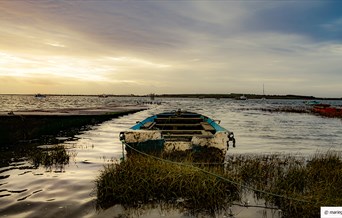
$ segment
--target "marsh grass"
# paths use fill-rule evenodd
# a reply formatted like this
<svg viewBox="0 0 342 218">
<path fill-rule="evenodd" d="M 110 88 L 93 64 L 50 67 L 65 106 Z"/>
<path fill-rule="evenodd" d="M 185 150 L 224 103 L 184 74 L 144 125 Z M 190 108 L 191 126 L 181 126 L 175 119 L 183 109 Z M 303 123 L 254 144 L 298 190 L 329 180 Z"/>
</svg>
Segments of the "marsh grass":
<svg viewBox="0 0 342 218">
<path fill-rule="evenodd" d="M 279 155 L 247 156 L 243 155 L 237 156 L 233 156 L 227 161 L 228 168 L 227 172 L 229 176 L 238 179 L 243 183 L 252 188 L 248 190 L 253 192 L 256 198 L 265 200 L 267 205 L 274 205 L 281 209 L 284 217 L 320 217 L 320 206 L 338 206 L 342 205 L 342 195 L 339 190 L 342 185 L 342 162 L 340 153 L 331 152 L 325 153 L 317 153 L 310 158 L 306 158 L 294 155 Z"/>
<path fill-rule="evenodd" d="M 218 178 L 204 174 L 199 170 L 195 168 L 172 164 L 149 158 L 144 157 L 137 154 L 134 158 L 130 158 L 119 164 L 114 164 L 106 166 L 99 177 L 96 181 L 97 189 L 97 206 L 100 208 L 107 208 L 115 204 L 120 204 L 130 207 L 137 207 L 142 204 L 151 204 L 161 202 L 173 204 L 192 210 L 198 210 L 199 208 L 203 211 L 210 213 L 223 209 L 231 202 L 239 199 L 239 192 L 237 187 Z"/>
<path fill-rule="evenodd" d="M 195 167 L 183 166 L 195 164 L 186 160 L 180 165 L 154 159 L 140 155 L 135 156 L 117 164 L 107 165 L 96 180 L 97 206 L 104 209 L 116 204 L 121 204 L 125 206 L 134 208 L 153 203 L 171 204 L 177 208 L 184 208 L 195 213 L 205 211 L 211 214 L 217 213 L 217 211 L 227 211 L 233 202 L 243 203 L 241 198 L 244 193 L 252 193 L 256 199 L 263 200 L 266 206 L 278 207 L 282 212 L 282 217 L 320 217 L 320 206 L 342 206 L 342 195 L 340 191 L 342 184 L 342 162 L 340 153 L 328 152 L 326 153 L 318 153 L 309 158 L 298 155 L 230 155 L 226 160 L 226 166 L 216 166 L 199 165 Z"/>
</svg>

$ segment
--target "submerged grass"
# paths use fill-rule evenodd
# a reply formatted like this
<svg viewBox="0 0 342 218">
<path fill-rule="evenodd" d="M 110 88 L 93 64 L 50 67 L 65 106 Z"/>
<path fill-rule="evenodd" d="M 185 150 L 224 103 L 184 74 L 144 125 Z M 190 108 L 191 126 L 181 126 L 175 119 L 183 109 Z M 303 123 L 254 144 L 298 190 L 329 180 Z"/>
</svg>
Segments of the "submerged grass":
<svg viewBox="0 0 342 218">
<path fill-rule="evenodd" d="M 182 207 L 192 211 L 208 212 L 212 214 L 217 212 L 226 210 L 235 202 L 241 202 L 242 193 L 253 193 L 256 199 L 263 199 L 266 206 L 275 206 L 282 210 L 282 217 L 320 217 L 320 206 L 342 206 L 342 196 L 340 192 L 342 185 L 342 161 L 340 153 L 327 152 L 329 153 L 318 153 L 309 158 L 296 155 L 232 155 L 227 158 L 225 168 L 201 165 L 201 168 L 186 166 L 158 160 L 140 155 L 136 155 L 120 163 L 106 166 L 96 181 L 97 191 L 97 208 L 107 208 L 115 204 L 121 204 L 128 207 L 137 207 L 138 205 L 164 202 L 173 204 L 178 208 Z M 190 162 L 182 164 L 194 164 Z"/>
</svg>

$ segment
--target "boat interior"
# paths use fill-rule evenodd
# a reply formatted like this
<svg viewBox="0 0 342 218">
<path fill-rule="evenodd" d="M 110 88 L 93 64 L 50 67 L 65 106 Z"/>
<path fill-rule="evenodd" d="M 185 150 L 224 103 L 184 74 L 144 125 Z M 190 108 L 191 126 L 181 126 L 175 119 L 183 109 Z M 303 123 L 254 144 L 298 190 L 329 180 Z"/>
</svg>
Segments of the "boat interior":
<svg viewBox="0 0 342 218">
<path fill-rule="evenodd" d="M 191 141 L 192 137 L 196 135 L 197 136 L 210 137 L 214 135 L 216 131 L 207 121 L 205 117 L 199 114 L 187 112 L 178 113 L 176 112 L 174 113 L 166 113 L 158 114 L 154 121 L 145 123 L 142 127 L 142 129 L 157 130 L 161 131 L 163 138 L 168 141 Z"/>
</svg>

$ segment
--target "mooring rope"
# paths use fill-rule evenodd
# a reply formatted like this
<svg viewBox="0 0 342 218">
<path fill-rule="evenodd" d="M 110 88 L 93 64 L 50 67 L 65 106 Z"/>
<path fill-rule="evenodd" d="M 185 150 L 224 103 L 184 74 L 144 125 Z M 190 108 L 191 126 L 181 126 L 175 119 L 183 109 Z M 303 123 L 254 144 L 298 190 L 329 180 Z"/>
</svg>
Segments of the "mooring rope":
<svg viewBox="0 0 342 218">
<path fill-rule="evenodd" d="M 278 194 L 269 192 L 259 189 L 258 189 L 242 184 L 229 179 L 221 176 L 217 174 L 210 172 L 198 167 L 180 162 L 177 162 L 161 158 L 151 155 L 148 154 L 138 150 L 129 145 L 123 140 L 122 143 L 126 146 L 135 151 L 145 156 L 164 162 L 178 165 L 192 168 L 200 171 L 207 174 L 223 180 L 232 184 L 243 187 L 250 190 L 268 195 L 276 197 L 283 198 L 290 200 L 307 203 L 309 203 L 313 204 L 314 202 L 296 198 L 291 197 Z"/>
</svg>

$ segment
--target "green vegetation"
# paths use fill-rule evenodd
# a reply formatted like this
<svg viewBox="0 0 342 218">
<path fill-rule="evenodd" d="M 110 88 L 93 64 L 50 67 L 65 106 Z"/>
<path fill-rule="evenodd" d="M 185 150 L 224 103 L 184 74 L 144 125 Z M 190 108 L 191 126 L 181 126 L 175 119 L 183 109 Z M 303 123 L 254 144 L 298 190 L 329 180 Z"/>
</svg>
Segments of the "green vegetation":
<svg viewBox="0 0 342 218">
<path fill-rule="evenodd" d="M 241 201 L 242 193 L 253 193 L 255 198 L 265 200 L 265 206 L 278 207 L 282 212 L 283 217 L 319 217 L 321 206 L 342 206 L 342 199 L 339 190 L 342 185 L 342 161 L 341 154 L 329 152 L 325 154 L 317 154 L 310 158 L 295 156 L 285 155 L 233 155 L 228 157 L 225 167 L 200 165 L 200 167 L 191 162 L 173 163 L 139 155 L 135 155 L 120 163 L 106 166 L 96 181 L 97 201 L 98 208 L 107 208 L 115 204 L 121 204 L 126 207 L 138 208 L 142 205 L 157 203 L 165 203 L 170 204 L 177 208 L 183 208 L 193 213 L 206 213 L 213 214 L 219 211 L 227 211 L 232 204 Z"/>
</svg>

